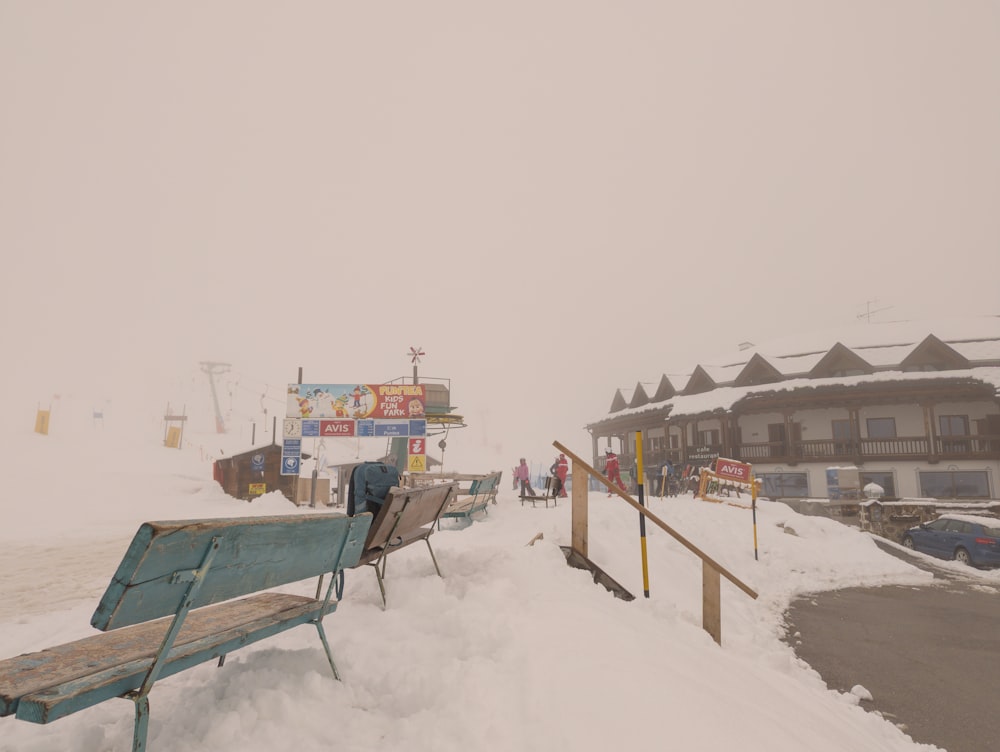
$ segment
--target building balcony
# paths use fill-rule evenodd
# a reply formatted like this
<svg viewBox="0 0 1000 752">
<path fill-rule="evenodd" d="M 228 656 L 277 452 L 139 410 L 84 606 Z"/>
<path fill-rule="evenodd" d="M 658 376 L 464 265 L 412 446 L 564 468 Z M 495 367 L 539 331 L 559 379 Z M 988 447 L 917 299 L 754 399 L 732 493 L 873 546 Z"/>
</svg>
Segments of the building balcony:
<svg viewBox="0 0 1000 752">
<path fill-rule="evenodd" d="M 738 446 L 735 458 L 747 462 L 777 462 L 791 464 L 802 462 L 820 462 L 862 464 L 868 461 L 920 460 L 933 462 L 940 460 L 1000 460 L 1000 436 L 982 435 L 941 437 L 931 440 L 924 436 L 849 440 L 833 439 L 805 440 L 794 442 L 767 442 L 745 443 Z M 935 450 L 931 454 L 932 443 Z"/>
</svg>

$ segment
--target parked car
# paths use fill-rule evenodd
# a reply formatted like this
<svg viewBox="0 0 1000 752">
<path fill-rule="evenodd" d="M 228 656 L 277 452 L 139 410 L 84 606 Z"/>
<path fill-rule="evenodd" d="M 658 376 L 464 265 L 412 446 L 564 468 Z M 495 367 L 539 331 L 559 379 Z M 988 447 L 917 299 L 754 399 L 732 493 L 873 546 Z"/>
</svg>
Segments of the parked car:
<svg viewBox="0 0 1000 752">
<path fill-rule="evenodd" d="M 964 515 L 946 514 L 937 519 L 906 530 L 902 540 L 903 546 L 943 559 L 954 560 L 977 567 L 1000 567 L 1000 519 Z"/>
</svg>

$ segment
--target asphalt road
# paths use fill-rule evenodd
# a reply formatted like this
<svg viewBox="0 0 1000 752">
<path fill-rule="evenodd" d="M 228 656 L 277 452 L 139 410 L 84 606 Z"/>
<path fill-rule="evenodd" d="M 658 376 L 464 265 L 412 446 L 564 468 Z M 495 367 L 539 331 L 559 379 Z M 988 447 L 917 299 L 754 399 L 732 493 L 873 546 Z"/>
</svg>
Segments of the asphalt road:
<svg viewBox="0 0 1000 752">
<path fill-rule="evenodd" d="M 936 745 L 950 752 L 982 752 L 1000 748 L 1000 590 L 994 581 L 961 576 L 910 557 L 908 561 L 935 573 L 934 583 L 922 587 L 900 586 L 846 589 L 802 597 L 793 602 L 786 616 L 787 640 L 798 656 L 818 672 L 831 689 L 848 692 L 858 683 L 870 691 L 874 700 L 861 702 L 866 709 L 879 711 L 918 742 Z M 885 547 L 891 553 L 905 558 L 909 555 Z"/>
</svg>

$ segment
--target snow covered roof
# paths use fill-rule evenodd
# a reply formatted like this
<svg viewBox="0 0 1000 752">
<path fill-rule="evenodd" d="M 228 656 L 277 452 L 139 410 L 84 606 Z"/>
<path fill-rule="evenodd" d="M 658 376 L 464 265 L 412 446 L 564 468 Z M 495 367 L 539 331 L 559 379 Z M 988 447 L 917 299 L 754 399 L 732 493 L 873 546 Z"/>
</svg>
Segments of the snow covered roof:
<svg viewBox="0 0 1000 752">
<path fill-rule="evenodd" d="M 938 379 L 974 379 L 991 384 L 1000 395 L 1000 315 L 929 321 L 884 324 L 855 324 L 848 327 L 820 331 L 807 336 L 781 338 L 699 364 L 687 375 L 671 374 L 671 381 L 681 393 L 661 401 L 625 406 L 620 400 L 606 416 L 592 422 L 669 408 L 671 415 L 694 415 L 717 411 L 729 411 L 738 400 L 755 393 L 776 392 L 823 386 L 850 386 L 878 382 Z M 755 355 L 774 368 L 782 378 L 778 382 L 738 386 L 740 375 Z M 874 372 L 845 376 L 822 372 L 827 365 L 836 372 L 837 352 L 857 363 L 863 362 Z M 930 368 L 940 370 L 914 370 L 905 366 L 908 358 Z M 714 388 L 708 388 L 707 376 L 715 383 Z"/>
</svg>

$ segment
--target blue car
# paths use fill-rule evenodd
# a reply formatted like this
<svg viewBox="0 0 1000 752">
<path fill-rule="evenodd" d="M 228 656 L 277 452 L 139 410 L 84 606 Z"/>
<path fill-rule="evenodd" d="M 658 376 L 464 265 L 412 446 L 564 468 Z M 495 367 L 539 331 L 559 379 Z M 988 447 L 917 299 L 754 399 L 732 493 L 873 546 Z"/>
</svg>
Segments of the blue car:
<svg viewBox="0 0 1000 752">
<path fill-rule="evenodd" d="M 943 559 L 954 560 L 976 567 L 1000 567 L 1000 519 L 964 515 L 946 514 L 933 521 L 908 529 L 901 542 L 905 547 Z"/>
</svg>

